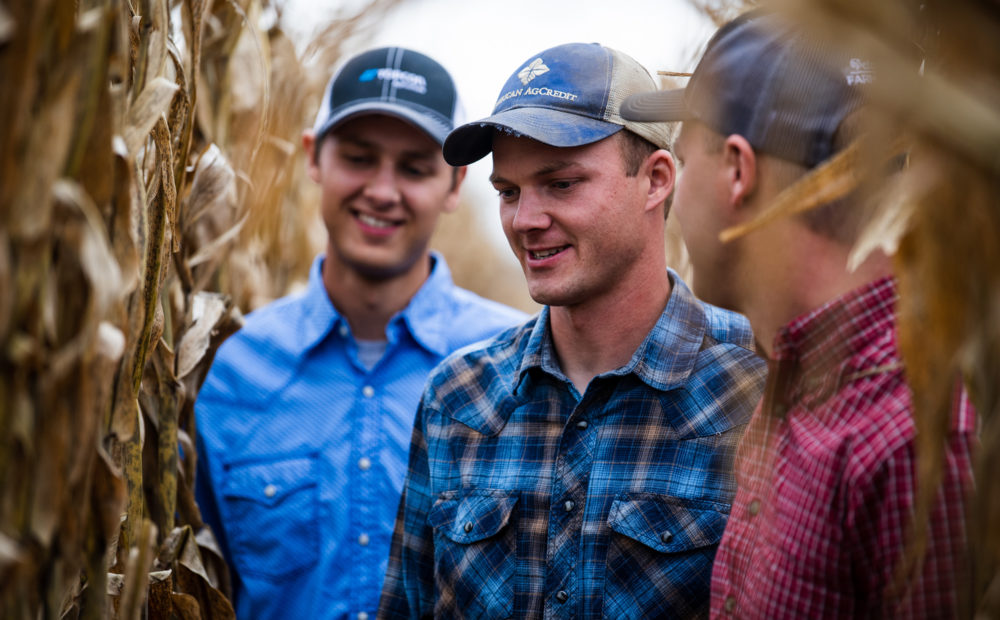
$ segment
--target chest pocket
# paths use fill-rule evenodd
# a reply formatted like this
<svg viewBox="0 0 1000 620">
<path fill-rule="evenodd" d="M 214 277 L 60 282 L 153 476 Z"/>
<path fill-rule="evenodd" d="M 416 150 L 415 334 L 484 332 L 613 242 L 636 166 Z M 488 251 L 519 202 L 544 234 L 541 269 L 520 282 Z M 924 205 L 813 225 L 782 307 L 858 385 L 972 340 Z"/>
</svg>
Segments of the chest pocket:
<svg viewBox="0 0 1000 620">
<path fill-rule="evenodd" d="M 516 526 L 512 523 L 518 498 L 509 491 L 485 490 L 469 490 L 443 494 L 429 511 L 428 520 L 435 532 L 435 571 L 436 589 L 439 594 L 434 617 L 475 618 L 508 618 L 511 614 L 514 595 L 513 589 L 517 563 L 516 556 Z"/>
<path fill-rule="evenodd" d="M 229 465 L 222 490 L 228 527 L 227 532 L 233 560 L 241 574 L 260 577 L 277 578 L 293 574 L 315 565 L 318 559 L 319 541 L 317 518 L 318 505 L 316 459 L 311 456 L 299 456 L 294 458 Z"/>
<path fill-rule="evenodd" d="M 607 560 L 605 588 L 604 618 L 634 617 L 637 613 L 643 617 L 701 617 L 707 615 L 712 562 L 726 523 L 730 506 L 724 503 L 685 499 L 646 493 L 627 493 L 616 496 L 609 513 L 608 524 L 612 531 Z"/>
</svg>

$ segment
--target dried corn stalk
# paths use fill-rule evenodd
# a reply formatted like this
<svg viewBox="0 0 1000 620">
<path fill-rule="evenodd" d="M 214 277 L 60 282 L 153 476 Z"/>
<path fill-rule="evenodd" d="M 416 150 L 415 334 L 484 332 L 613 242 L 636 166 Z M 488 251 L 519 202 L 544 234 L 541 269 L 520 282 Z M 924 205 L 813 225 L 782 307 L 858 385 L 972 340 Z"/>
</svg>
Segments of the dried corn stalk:
<svg viewBox="0 0 1000 620">
<path fill-rule="evenodd" d="M 975 494 L 970 499 L 969 539 L 973 571 L 969 591 L 959 593 L 968 615 L 985 618 L 1000 617 L 1000 463 L 1000 273 L 1000 77 L 1000 14 L 995 3 L 974 0 L 873 2 L 858 0 L 812 0 L 811 2 L 773 2 L 814 34 L 863 54 L 875 64 L 879 77 L 873 87 L 874 137 L 790 188 L 765 215 L 771 219 L 808 209 L 824 191 L 837 196 L 853 189 L 872 190 L 865 184 L 897 150 L 892 144 L 905 144 L 910 164 L 887 188 L 883 182 L 874 202 L 880 206 L 871 215 L 851 258 L 855 264 L 876 247 L 894 252 L 900 291 L 899 314 L 900 345 L 913 395 L 918 434 L 918 484 L 914 533 L 900 577 L 922 556 L 932 500 L 941 478 L 956 378 L 963 379 L 980 416 L 981 442 L 975 458 Z"/>
<path fill-rule="evenodd" d="M 281 247 L 313 224 L 280 199 L 294 178 L 290 171 L 302 163 L 291 156 L 303 123 L 301 101 L 319 93 L 294 87 L 303 65 L 277 25 L 266 33 L 255 27 L 266 5 L 262 0 L 83 0 L 0 2 L 0 206 L 0 550 L 0 618 L 204 617 L 232 618 L 227 569 L 199 515 L 192 488 L 196 463 L 192 403 L 216 348 L 241 322 L 231 296 L 254 297 L 253 285 L 271 295 L 282 294 L 300 265 L 234 288 L 228 268 L 236 247 L 262 264 L 271 258 L 253 248 Z M 291 222 L 285 236 L 263 239 L 243 235 L 263 210 Z M 379 12 L 395 3 L 380 1 Z"/>
</svg>

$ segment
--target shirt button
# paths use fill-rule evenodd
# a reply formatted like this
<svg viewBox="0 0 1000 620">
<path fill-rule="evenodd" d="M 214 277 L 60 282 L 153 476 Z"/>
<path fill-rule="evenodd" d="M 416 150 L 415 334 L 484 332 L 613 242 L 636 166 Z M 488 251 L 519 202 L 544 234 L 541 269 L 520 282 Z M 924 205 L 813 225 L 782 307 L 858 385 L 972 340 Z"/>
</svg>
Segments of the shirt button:
<svg viewBox="0 0 1000 620">
<path fill-rule="evenodd" d="M 756 516 L 760 511 L 761 503 L 759 499 L 755 499 L 751 501 L 748 507 L 749 514 L 752 516 Z"/>
<path fill-rule="evenodd" d="M 358 466 L 362 471 L 366 471 L 370 469 L 371 465 L 371 460 L 367 457 L 361 457 L 358 462 Z"/>
<path fill-rule="evenodd" d="M 264 489 L 264 495 L 268 498 L 272 498 L 276 495 L 277 491 L 277 487 L 272 484 L 268 484 Z"/>
<path fill-rule="evenodd" d="M 370 398 L 374 396 L 375 392 L 374 388 L 371 386 L 363 386 L 362 393 L 366 398 Z"/>
<path fill-rule="evenodd" d="M 367 546 L 369 544 L 370 540 L 369 536 L 365 533 L 363 533 L 359 535 L 358 540 L 359 545 L 363 546 Z"/>
<path fill-rule="evenodd" d="M 734 610 L 736 606 L 736 600 L 734 596 L 730 595 L 725 600 L 724 604 L 724 608 L 725 612 L 731 614 Z"/>
<path fill-rule="evenodd" d="M 673 538 L 673 534 L 669 531 L 662 532 L 660 537 L 662 542 L 665 543 L 669 543 Z"/>
<path fill-rule="evenodd" d="M 469 521 L 465 523 L 464 528 L 463 528 L 466 533 L 470 533 L 472 531 L 473 527 L 473 522 Z"/>
<path fill-rule="evenodd" d="M 357 619 L 360 620 L 368 620 L 368 615 L 366 612 L 362 611 L 357 614 Z"/>
<path fill-rule="evenodd" d="M 339 328 L 339 333 L 342 337 L 346 337 L 348 334 L 348 328 L 346 324 L 341 324 Z"/>
<path fill-rule="evenodd" d="M 585 420 L 580 420 L 576 425 L 579 430 L 585 430 L 588 426 L 588 422 Z"/>
<path fill-rule="evenodd" d="M 573 501 L 569 500 L 567 500 L 564 504 L 564 509 L 566 512 L 570 512 L 574 509 L 575 505 Z"/>
<path fill-rule="evenodd" d="M 556 595 L 556 600 L 560 603 L 565 603 L 569 597 L 568 593 L 564 590 L 560 590 Z"/>
</svg>

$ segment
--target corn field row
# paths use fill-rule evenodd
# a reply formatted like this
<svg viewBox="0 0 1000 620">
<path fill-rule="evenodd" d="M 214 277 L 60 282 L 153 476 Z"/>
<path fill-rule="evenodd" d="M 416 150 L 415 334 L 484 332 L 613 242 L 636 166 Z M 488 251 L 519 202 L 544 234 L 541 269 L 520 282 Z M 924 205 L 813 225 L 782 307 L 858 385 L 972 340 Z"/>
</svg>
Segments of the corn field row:
<svg viewBox="0 0 1000 620">
<path fill-rule="evenodd" d="M 261 31 L 262 13 L 280 9 L 258 0 L 79 0 L 24 0 L 0 5 L 0 265 L 0 365 L 0 618 L 232 618 L 226 567 L 192 497 L 195 466 L 193 401 L 216 346 L 240 325 L 240 311 L 285 292 L 311 261 L 314 246 L 308 213 L 299 213 L 293 190 L 301 163 L 296 156 L 307 105 L 313 105 L 343 40 L 395 3 L 375 0 L 357 15 L 335 19 L 302 56 L 278 26 Z"/>
</svg>

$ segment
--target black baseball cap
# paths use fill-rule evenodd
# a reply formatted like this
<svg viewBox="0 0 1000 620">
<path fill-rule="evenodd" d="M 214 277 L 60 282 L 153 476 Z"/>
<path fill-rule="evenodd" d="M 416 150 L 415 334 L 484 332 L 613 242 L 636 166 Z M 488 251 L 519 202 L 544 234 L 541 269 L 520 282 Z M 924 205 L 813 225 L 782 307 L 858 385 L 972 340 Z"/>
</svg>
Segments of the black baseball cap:
<svg viewBox="0 0 1000 620">
<path fill-rule="evenodd" d="M 834 137 L 843 120 L 864 102 L 866 85 L 874 80 L 875 74 L 871 63 L 839 46 L 817 40 L 777 12 L 754 10 L 724 25 L 711 39 L 686 88 L 642 93 L 626 98 L 620 109 L 622 118 L 646 121 L 674 121 L 697 120 L 723 135 L 741 134 L 756 150 L 812 168 L 835 153 Z"/>
<path fill-rule="evenodd" d="M 439 144 L 443 144 L 445 138 L 454 127 L 459 104 L 456 88 L 452 77 L 442 65 L 422 53 L 399 47 L 384 47 L 363 52 L 347 60 L 338 70 L 327 84 L 314 126 L 317 142 L 329 131 L 346 120 L 362 114 L 379 113 L 397 117 L 414 125 L 424 131 Z"/>
</svg>

